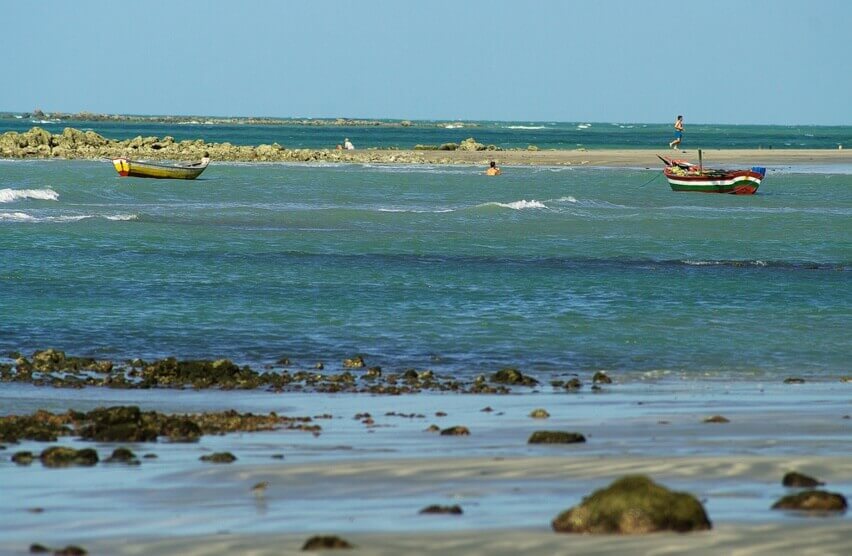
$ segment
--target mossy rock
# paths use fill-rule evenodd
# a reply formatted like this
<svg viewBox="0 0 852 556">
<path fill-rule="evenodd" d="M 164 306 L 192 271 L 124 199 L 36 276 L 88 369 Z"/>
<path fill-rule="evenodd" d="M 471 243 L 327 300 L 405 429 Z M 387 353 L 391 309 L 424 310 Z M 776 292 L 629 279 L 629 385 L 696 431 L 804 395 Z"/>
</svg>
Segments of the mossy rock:
<svg viewBox="0 0 852 556">
<path fill-rule="evenodd" d="M 452 143 L 447 143 L 441 144 L 438 148 L 438 150 L 447 151 L 453 151 L 457 150 L 460 146 L 456 143 L 454 143 L 450 142 Z"/>
<path fill-rule="evenodd" d="M 811 488 L 824 485 L 825 483 L 807 475 L 796 472 L 787 472 L 782 479 L 782 485 L 786 487 L 797 488 Z"/>
<path fill-rule="evenodd" d="M 365 361 L 361 355 L 357 355 L 351 358 L 345 359 L 344 358 L 343 365 L 344 368 L 361 368 L 365 367 Z"/>
<path fill-rule="evenodd" d="M 546 419 L 550 417 L 550 415 L 545 409 L 541 408 L 537 408 L 532 411 L 529 415 L 530 418 L 537 419 Z"/>
<path fill-rule="evenodd" d="M 848 506 L 846 498 L 841 494 L 818 490 L 811 490 L 791 495 L 785 496 L 777 501 L 772 507 L 773 510 L 792 510 L 818 513 L 829 512 L 842 512 L 846 510 Z"/>
<path fill-rule="evenodd" d="M 224 463 L 231 463 L 237 460 L 236 456 L 235 456 L 229 452 L 222 452 L 201 456 L 199 459 L 206 462 L 219 464 Z"/>
<path fill-rule="evenodd" d="M 413 150 L 418 151 L 426 151 L 439 150 L 439 146 L 437 145 L 425 144 L 418 144 L 413 147 Z"/>
<path fill-rule="evenodd" d="M 664 531 L 684 532 L 709 530 L 712 526 L 701 503 L 691 494 L 672 491 L 641 475 L 632 475 L 619 479 L 606 488 L 597 491 L 582 500 L 581 504 L 559 514 L 551 523 L 556 532 L 568 533 L 616 534 L 642 534 Z"/>
<path fill-rule="evenodd" d="M 85 415 L 90 423 L 80 429 L 80 435 L 82 439 L 103 442 L 141 442 L 156 441 L 158 434 L 157 428 L 143 419 L 143 415 L 137 406 L 114 406 L 106 408 L 98 408 Z"/>
<path fill-rule="evenodd" d="M 88 448 L 77 450 L 68 447 L 60 446 L 55 446 L 45 449 L 40 455 L 40 460 L 45 467 L 64 467 L 73 465 L 90 466 L 94 466 L 99 460 L 97 453 L 94 449 Z"/>
<path fill-rule="evenodd" d="M 354 547 L 349 542 L 337 536 L 314 536 L 308 539 L 307 539 L 302 548 L 303 551 L 313 551 L 335 549 L 351 549 Z"/>
<path fill-rule="evenodd" d="M 105 460 L 105 463 L 123 463 L 131 465 L 138 465 L 139 462 L 136 456 L 129 448 L 119 447 L 114 450 L 110 457 Z"/>
<path fill-rule="evenodd" d="M 586 442 L 584 435 L 575 432 L 553 431 L 534 431 L 528 440 L 528 444 L 561 444 L 582 443 Z"/>
<path fill-rule="evenodd" d="M 12 455 L 11 461 L 19 465 L 29 465 L 34 461 L 34 456 L 31 452 L 27 451 L 19 451 Z"/>
<path fill-rule="evenodd" d="M 525 375 L 519 370 L 512 368 L 505 368 L 496 372 L 492 377 L 493 382 L 501 384 L 519 385 L 532 386 L 538 384 L 537 380 L 529 376 Z"/>
</svg>

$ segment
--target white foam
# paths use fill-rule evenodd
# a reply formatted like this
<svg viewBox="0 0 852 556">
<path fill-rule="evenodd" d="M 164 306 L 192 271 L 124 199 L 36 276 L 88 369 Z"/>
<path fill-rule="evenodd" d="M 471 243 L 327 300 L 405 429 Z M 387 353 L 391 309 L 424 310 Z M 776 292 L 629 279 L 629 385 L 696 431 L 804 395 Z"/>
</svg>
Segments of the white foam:
<svg viewBox="0 0 852 556">
<path fill-rule="evenodd" d="M 0 212 L 0 221 L 32 221 L 36 219 L 32 216 L 22 212 Z"/>
<path fill-rule="evenodd" d="M 514 129 L 531 130 L 535 130 L 544 129 L 547 127 L 545 126 L 529 126 L 519 125 L 515 125 L 513 126 L 505 126 L 506 129 Z"/>
<path fill-rule="evenodd" d="M 0 203 L 6 203 L 13 202 L 17 200 L 31 199 L 44 200 L 50 200 L 54 201 L 58 200 L 58 193 L 50 189 L 24 189 L 20 190 L 7 188 L 5 189 L 0 189 Z"/>
<path fill-rule="evenodd" d="M 529 209 L 547 209 L 548 207 L 539 201 L 533 200 L 528 201 L 523 199 L 521 200 L 508 203 L 493 202 L 485 203 L 479 206 L 498 206 L 504 208 L 508 208 L 516 210 Z"/>
<path fill-rule="evenodd" d="M 44 222 L 61 223 L 76 222 L 89 219 L 98 218 L 102 218 L 113 221 L 126 221 L 137 220 L 138 216 L 134 214 L 100 215 L 85 214 L 81 215 L 38 216 L 35 216 L 24 212 L 17 211 L 13 212 L 0 212 L 0 222 L 23 222 L 40 223 Z"/>
</svg>

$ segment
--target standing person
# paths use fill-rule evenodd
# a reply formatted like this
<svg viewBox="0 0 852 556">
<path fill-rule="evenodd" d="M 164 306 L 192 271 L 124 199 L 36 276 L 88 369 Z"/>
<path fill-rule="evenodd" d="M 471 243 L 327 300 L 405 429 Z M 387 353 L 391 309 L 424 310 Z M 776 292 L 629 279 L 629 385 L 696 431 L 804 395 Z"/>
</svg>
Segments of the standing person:
<svg viewBox="0 0 852 556">
<path fill-rule="evenodd" d="M 669 143 L 669 146 L 675 150 L 678 148 L 682 140 L 683 132 L 683 115 L 678 115 L 675 124 L 674 122 L 675 135 L 675 139 Z"/>
<path fill-rule="evenodd" d="M 354 145 L 350 142 L 349 138 L 345 138 L 344 143 L 344 149 L 349 150 L 353 150 L 355 149 Z"/>
</svg>

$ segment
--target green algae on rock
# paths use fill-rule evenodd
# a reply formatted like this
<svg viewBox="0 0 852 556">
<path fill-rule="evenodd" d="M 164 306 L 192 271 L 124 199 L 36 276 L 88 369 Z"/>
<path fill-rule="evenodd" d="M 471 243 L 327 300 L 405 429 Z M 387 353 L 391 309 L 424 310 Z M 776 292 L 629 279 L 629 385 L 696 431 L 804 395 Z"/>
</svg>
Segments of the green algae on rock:
<svg viewBox="0 0 852 556">
<path fill-rule="evenodd" d="M 492 377 L 492 381 L 496 383 L 503 384 L 534 386 L 538 384 L 537 380 L 529 376 L 514 368 L 505 368 L 496 372 Z"/>
<path fill-rule="evenodd" d="M 535 419 L 546 419 L 550 417 L 550 415 L 544 408 L 538 408 L 531 411 L 528 417 Z"/>
<path fill-rule="evenodd" d="M 105 463 L 122 463 L 130 465 L 139 465 L 139 461 L 134 453 L 129 448 L 119 447 L 114 450 L 109 458 L 105 459 Z"/>
<path fill-rule="evenodd" d="M 791 510 L 807 512 L 818 514 L 833 512 L 845 512 L 848 506 L 846 498 L 842 494 L 819 490 L 810 490 L 791 495 L 785 496 L 772 505 L 771 509 L 776 510 Z"/>
<path fill-rule="evenodd" d="M 201 456 L 198 460 L 213 463 L 231 463 L 237 460 L 236 456 L 235 456 L 229 452 L 219 452 L 215 453 Z"/>
<path fill-rule="evenodd" d="M 701 503 L 691 494 L 672 491 L 641 475 L 624 476 L 605 488 L 594 492 L 578 505 L 559 514 L 552 522 L 553 530 L 562 533 L 623 534 L 642 534 L 664 531 L 684 532 L 709 530 L 712 526 Z"/>
<path fill-rule="evenodd" d="M 44 449 L 40 455 L 40 460 L 45 467 L 65 467 L 74 465 L 85 466 L 94 466 L 99 460 L 97 452 L 90 448 L 86 448 L 79 450 L 63 446 L 55 446 Z"/>
<path fill-rule="evenodd" d="M 582 443 L 586 442 L 586 438 L 581 433 L 558 431 L 534 431 L 528 440 L 528 444 L 561 444 Z"/>
</svg>

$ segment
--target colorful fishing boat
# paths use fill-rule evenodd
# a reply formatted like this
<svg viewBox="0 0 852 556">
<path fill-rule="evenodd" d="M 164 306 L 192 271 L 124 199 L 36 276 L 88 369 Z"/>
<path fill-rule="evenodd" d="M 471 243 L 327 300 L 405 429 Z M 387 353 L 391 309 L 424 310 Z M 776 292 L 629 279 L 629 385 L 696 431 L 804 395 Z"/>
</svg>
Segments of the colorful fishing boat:
<svg viewBox="0 0 852 556">
<path fill-rule="evenodd" d="M 695 165 L 688 161 L 658 156 L 666 165 L 663 171 L 673 191 L 689 191 L 746 195 L 755 194 L 767 170 L 762 167 L 753 167 L 747 170 L 743 169 L 729 170 L 704 168 L 703 164 Z"/>
<path fill-rule="evenodd" d="M 112 160 L 115 168 L 120 176 L 126 176 L 152 178 L 167 179 L 195 179 L 205 170 L 209 163 L 209 158 L 205 157 L 199 162 L 195 163 L 171 164 L 173 165 L 138 161 L 132 160 L 125 158 L 117 158 Z"/>
</svg>

